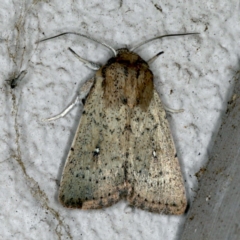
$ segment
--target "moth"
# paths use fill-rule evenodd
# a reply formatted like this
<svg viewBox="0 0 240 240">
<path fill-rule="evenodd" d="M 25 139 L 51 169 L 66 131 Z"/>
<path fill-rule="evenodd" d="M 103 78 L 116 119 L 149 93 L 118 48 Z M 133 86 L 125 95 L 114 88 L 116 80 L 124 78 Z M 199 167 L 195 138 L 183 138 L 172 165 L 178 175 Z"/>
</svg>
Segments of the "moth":
<svg viewBox="0 0 240 240">
<path fill-rule="evenodd" d="M 59 199 L 63 206 L 70 208 L 89 209 L 97 209 L 110 206 L 122 199 L 126 199 L 130 205 L 148 211 L 166 214 L 180 214 L 184 213 L 187 203 L 183 178 L 165 111 L 158 94 L 154 88 L 154 76 L 148 65 L 154 58 L 148 61 L 143 60 L 134 50 L 148 42 L 160 38 L 172 36 L 187 35 L 195 33 L 185 33 L 160 36 L 144 42 L 129 50 L 125 48 L 116 50 L 104 43 L 99 42 L 113 51 L 114 57 L 110 58 L 104 66 L 99 67 L 88 61 L 78 57 L 94 69 L 98 69 L 90 85 L 90 90 L 86 98 L 81 118 L 65 164 L 60 185 Z M 59 116 L 48 119 L 52 120 L 63 116 L 77 103 L 76 99 L 73 104 Z M 75 34 L 85 37 L 83 34 L 68 32 L 41 41 L 43 41 L 67 34 Z M 75 54 L 73 50 L 69 49 Z"/>
</svg>

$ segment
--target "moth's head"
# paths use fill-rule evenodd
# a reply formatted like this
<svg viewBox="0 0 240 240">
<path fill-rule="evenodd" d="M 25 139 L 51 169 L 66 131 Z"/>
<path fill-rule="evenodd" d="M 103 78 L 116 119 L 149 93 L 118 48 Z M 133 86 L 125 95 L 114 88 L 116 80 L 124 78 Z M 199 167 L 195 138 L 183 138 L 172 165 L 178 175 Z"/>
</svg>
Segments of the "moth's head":
<svg viewBox="0 0 240 240">
<path fill-rule="evenodd" d="M 117 54 L 115 58 L 117 62 L 127 62 L 131 64 L 138 63 L 142 63 L 146 64 L 146 63 L 139 55 L 134 52 L 133 52 L 126 48 L 122 48 L 117 50 Z"/>
<path fill-rule="evenodd" d="M 123 48 L 116 50 L 117 54 L 118 55 L 124 53 L 128 53 L 131 51 L 127 48 Z"/>
</svg>

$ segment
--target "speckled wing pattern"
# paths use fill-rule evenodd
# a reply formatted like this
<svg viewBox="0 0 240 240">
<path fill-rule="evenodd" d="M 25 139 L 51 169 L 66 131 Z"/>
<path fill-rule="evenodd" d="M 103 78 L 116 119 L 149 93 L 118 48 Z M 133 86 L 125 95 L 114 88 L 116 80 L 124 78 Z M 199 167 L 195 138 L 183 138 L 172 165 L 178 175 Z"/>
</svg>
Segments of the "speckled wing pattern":
<svg viewBox="0 0 240 240">
<path fill-rule="evenodd" d="M 119 200 L 124 190 L 124 184 L 125 180 L 123 162 L 123 151 L 119 146 L 120 139 L 116 138 L 117 132 L 111 135 L 110 131 L 117 131 L 121 132 L 120 126 L 124 126 L 125 116 L 117 113 L 114 109 L 108 108 L 104 108 L 102 100 L 103 95 L 102 84 L 103 79 L 101 77 L 96 79 L 95 83 L 88 96 L 80 122 L 65 166 L 61 182 L 59 198 L 63 205 L 67 207 L 74 208 L 92 209 L 106 207 L 111 205 Z M 116 120 L 113 114 L 118 115 L 120 119 Z"/>
<path fill-rule="evenodd" d="M 120 49 L 116 57 L 109 60 L 107 64 L 96 73 L 94 84 L 88 95 L 76 134 L 64 168 L 59 195 L 60 202 L 65 206 L 70 208 L 93 209 L 107 207 L 122 199 L 127 199 L 130 205 L 149 211 L 168 214 L 180 214 L 184 212 L 187 202 L 180 168 L 165 112 L 158 95 L 153 86 L 153 76 L 146 62 L 140 58 L 137 54 L 130 52 L 126 49 Z"/>
<path fill-rule="evenodd" d="M 129 158 L 131 159 L 131 166 L 128 171 L 128 178 L 131 182 L 133 190 L 133 193 L 127 197 L 128 202 L 132 205 L 149 211 L 167 214 L 180 214 L 184 212 L 187 203 L 185 194 L 185 190 L 178 160 L 165 112 L 157 92 L 154 89 L 154 95 L 147 112 L 141 112 L 137 111 L 131 119 L 132 133 L 130 142 L 132 151 Z M 141 149 L 141 152 L 140 152 L 136 149 Z"/>
</svg>

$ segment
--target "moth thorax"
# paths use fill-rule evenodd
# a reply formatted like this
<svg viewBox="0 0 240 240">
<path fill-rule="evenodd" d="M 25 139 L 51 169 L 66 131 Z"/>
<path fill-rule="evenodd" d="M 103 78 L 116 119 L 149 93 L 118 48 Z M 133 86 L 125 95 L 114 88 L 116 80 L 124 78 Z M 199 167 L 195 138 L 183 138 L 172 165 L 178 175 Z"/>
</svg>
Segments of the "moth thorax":
<svg viewBox="0 0 240 240">
<path fill-rule="evenodd" d="M 108 64 L 100 71 L 103 78 L 103 84 L 105 104 L 106 107 L 113 107 L 121 105 L 126 105 L 130 108 L 133 108 L 137 106 L 141 107 L 145 111 L 147 110 L 153 96 L 153 75 L 147 63 L 139 56 L 136 53 L 130 52 L 126 49 L 119 49 L 117 56 L 109 60 Z"/>
<path fill-rule="evenodd" d="M 123 95 L 122 97 L 124 101 L 123 103 L 127 104 L 130 108 L 134 108 L 136 106 L 140 106 L 143 110 L 147 110 L 148 107 L 152 99 L 153 95 L 153 87 L 154 89 L 153 81 L 153 77 L 152 72 L 148 69 L 150 68 L 139 68 L 139 66 L 138 66 L 132 65 L 134 66 L 127 66 L 125 70 L 126 73 L 123 82 L 124 86 L 123 91 Z"/>
</svg>

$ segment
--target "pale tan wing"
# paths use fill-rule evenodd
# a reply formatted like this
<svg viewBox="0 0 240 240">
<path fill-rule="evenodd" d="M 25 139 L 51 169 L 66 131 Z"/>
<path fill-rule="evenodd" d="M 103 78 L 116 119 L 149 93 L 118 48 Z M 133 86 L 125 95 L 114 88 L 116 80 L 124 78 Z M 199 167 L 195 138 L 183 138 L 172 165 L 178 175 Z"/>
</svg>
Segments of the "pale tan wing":
<svg viewBox="0 0 240 240">
<path fill-rule="evenodd" d="M 131 118 L 131 128 L 132 132 L 129 143 L 131 147 L 130 148 L 129 160 L 130 160 L 127 178 L 132 187 L 132 191 L 128 196 L 128 200 L 131 205 L 150 211 L 168 214 L 180 214 L 184 212 L 187 204 L 184 186 L 180 168 L 170 130 L 165 111 L 161 103 L 158 93 L 154 89 L 154 95 L 147 112 L 143 112 L 140 108 L 133 110 Z"/>
<path fill-rule="evenodd" d="M 125 128 L 125 113 L 120 109 L 103 108 L 103 99 L 102 78 L 98 77 L 86 100 L 83 113 L 69 154 L 65 165 L 61 182 L 60 187 L 59 199 L 64 206 L 72 208 L 93 209 L 109 206 L 116 202 L 124 195 L 126 195 L 124 188 L 125 175 L 124 174 L 124 151 L 121 150 L 123 139 L 119 138 L 120 134 L 123 130 L 119 127 Z"/>
</svg>

